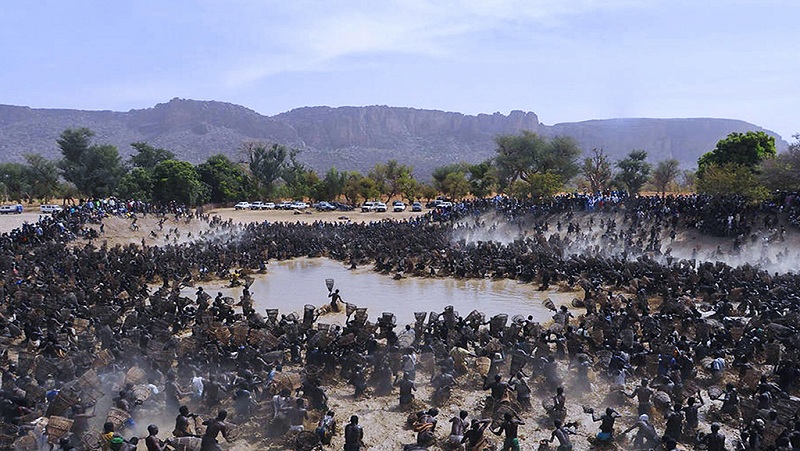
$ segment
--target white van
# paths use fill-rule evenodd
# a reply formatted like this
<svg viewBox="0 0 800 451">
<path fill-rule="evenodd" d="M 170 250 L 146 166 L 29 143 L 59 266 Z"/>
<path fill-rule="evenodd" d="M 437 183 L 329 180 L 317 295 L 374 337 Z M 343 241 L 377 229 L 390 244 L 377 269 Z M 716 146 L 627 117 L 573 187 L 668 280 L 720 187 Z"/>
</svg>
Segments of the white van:
<svg viewBox="0 0 800 451">
<path fill-rule="evenodd" d="M 60 212 L 62 211 L 62 207 L 58 205 L 45 204 L 40 206 L 40 210 L 42 213 L 49 214 Z"/>
<path fill-rule="evenodd" d="M 21 214 L 23 211 L 23 206 L 20 204 L 15 204 L 11 205 L 4 205 L 0 206 L 0 214 Z"/>
</svg>

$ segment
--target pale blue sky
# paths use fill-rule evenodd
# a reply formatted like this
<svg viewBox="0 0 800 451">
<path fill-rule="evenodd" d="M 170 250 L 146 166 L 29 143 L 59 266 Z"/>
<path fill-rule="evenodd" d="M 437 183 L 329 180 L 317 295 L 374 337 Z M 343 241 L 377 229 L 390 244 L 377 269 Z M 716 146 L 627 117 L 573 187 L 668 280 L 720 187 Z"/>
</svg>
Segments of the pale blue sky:
<svg viewBox="0 0 800 451">
<path fill-rule="evenodd" d="M 545 124 L 616 117 L 720 117 L 742 119 L 780 133 L 787 140 L 800 130 L 800 26 L 800 0 L 671 0 L 385 1 L 129 0 L 4 0 L 0 9 L 0 103 L 35 107 L 125 111 L 151 107 L 175 97 L 233 102 L 268 116 L 302 106 L 389 105 L 462 112 L 468 114 L 520 111 L 534 111 Z"/>
</svg>

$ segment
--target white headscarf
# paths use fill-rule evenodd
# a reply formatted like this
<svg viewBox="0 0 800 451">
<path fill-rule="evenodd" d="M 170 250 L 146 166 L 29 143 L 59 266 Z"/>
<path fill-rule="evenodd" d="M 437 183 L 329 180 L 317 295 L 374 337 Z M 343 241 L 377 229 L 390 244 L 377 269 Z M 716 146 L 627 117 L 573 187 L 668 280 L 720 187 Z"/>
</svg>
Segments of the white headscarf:
<svg viewBox="0 0 800 451">
<path fill-rule="evenodd" d="M 649 422 L 649 416 L 647 414 L 643 414 L 639 416 L 639 421 L 645 422 Z"/>
</svg>

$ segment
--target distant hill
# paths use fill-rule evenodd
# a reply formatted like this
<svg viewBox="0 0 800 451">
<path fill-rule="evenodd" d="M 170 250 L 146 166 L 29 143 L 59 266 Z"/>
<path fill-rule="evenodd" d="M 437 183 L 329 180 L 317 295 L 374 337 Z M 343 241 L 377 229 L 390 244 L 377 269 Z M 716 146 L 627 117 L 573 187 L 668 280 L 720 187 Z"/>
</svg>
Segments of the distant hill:
<svg viewBox="0 0 800 451">
<path fill-rule="evenodd" d="M 225 153 L 235 160 L 243 159 L 239 150 L 243 142 L 256 140 L 278 143 L 301 149 L 300 160 L 321 172 L 334 165 L 341 170 L 367 171 L 377 163 L 393 159 L 414 166 L 417 177 L 427 179 L 435 167 L 460 161 L 478 162 L 494 155 L 493 138 L 499 134 L 511 134 L 527 130 L 550 136 L 567 135 L 576 139 L 585 151 L 602 146 L 614 161 L 633 149 L 645 149 L 653 161 L 676 157 L 684 167 L 693 167 L 701 154 L 712 149 L 718 140 L 735 131 L 763 130 L 776 137 L 781 149 L 787 145 L 778 134 L 739 120 L 704 118 L 678 119 L 615 119 L 543 125 L 535 113 L 518 111 L 505 115 L 499 113 L 474 116 L 453 112 L 382 106 L 352 107 L 303 107 L 273 116 L 265 116 L 241 106 L 223 102 L 174 99 L 151 108 L 126 112 L 45 109 L 0 105 L 0 161 L 21 161 L 24 153 L 39 153 L 53 160 L 61 156 L 55 141 L 66 128 L 86 127 L 96 132 L 95 143 L 115 144 L 126 158 L 133 150 L 129 143 L 142 141 L 171 150 L 180 158 L 196 164 L 217 153 Z"/>
</svg>

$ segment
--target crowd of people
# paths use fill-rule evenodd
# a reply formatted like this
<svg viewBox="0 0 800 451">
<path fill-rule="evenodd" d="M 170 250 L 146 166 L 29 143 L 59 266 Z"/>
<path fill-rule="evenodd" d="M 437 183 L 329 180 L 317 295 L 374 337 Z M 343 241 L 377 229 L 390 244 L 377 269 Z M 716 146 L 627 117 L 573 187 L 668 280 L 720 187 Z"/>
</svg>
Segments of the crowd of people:
<svg viewBox="0 0 800 451">
<path fill-rule="evenodd" d="M 704 445 L 707 449 L 800 450 L 797 353 L 800 346 L 797 273 L 764 269 L 792 259 L 790 244 L 797 199 L 789 195 L 754 207 L 737 198 L 673 197 L 631 197 L 612 193 L 594 196 L 566 195 L 543 204 L 500 197 L 463 202 L 403 221 L 236 224 L 176 206 L 143 209 L 122 203 L 87 202 L 0 236 L 2 371 L 2 446 L 21 446 L 34 438 L 57 443 L 60 449 L 137 449 L 136 424 L 148 424 L 145 449 L 219 449 L 219 436 L 234 441 L 245 427 L 263 429 L 266 441 L 308 449 L 338 440 L 337 416 L 328 406 L 328 387 L 346 382 L 356 398 L 397 395 L 417 439 L 405 449 L 486 449 L 492 443 L 485 430 L 503 438 L 499 450 L 522 449 L 520 431 L 534 411 L 544 415 L 551 432 L 536 444 L 544 450 L 557 440 L 559 450 L 574 449 L 572 437 L 581 429 L 575 416 L 575 394 L 594 383 L 604 391 L 599 418 L 591 406 L 581 412 L 601 425 L 590 446 L 610 446 L 635 429 L 635 438 L 622 449 L 676 449 Z M 463 317 L 447 306 L 438 314 L 418 316 L 414 324 L 397 325 L 391 314 L 371 320 L 364 310 L 347 304 L 345 326 L 323 328 L 313 305 L 300 313 L 255 310 L 248 280 L 272 259 L 325 256 L 354 267 L 370 265 L 382 273 L 418 277 L 509 278 L 538 285 L 543 291 L 556 287 L 582 291 L 571 306 L 555 306 L 552 325 L 509 314 L 486 318 L 478 311 Z M 205 220 L 212 231 L 185 243 L 160 246 L 99 244 L 105 215 L 131 216 L 136 211 L 170 221 Z M 690 231 L 728 239 L 730 256 L 757 242 L 757 261 L 733 266 L 716 260 L 722 253 L 678 255 L 679 236 Z M 487 390 L 485 402 L 454 417 L 449 435 L 439 441 L 436 406 L 447 405 L 454 389 Z M 210 295 L 200 288 L 189 298 L 181 289 L 233 274 L 245 287 L 240 300 Z M 370 426 L 361 424 L 356 403 L 344 431 L 344 450 L 363 450 Z M 177 416 L 172 438 L 162 437 L 150 419 Z M 422 385 L 431 388 L 431 399 L 415 398 Z M 631 427 L 619 432 L 614 421 L 623 415 Z M 332 292 L 332 309 L 342 299 Z M 626 399 L 636 399 L 636 408 L 628 408 Z M 541 409 L 531 399 L 542 399 Z"/>
</svg>

